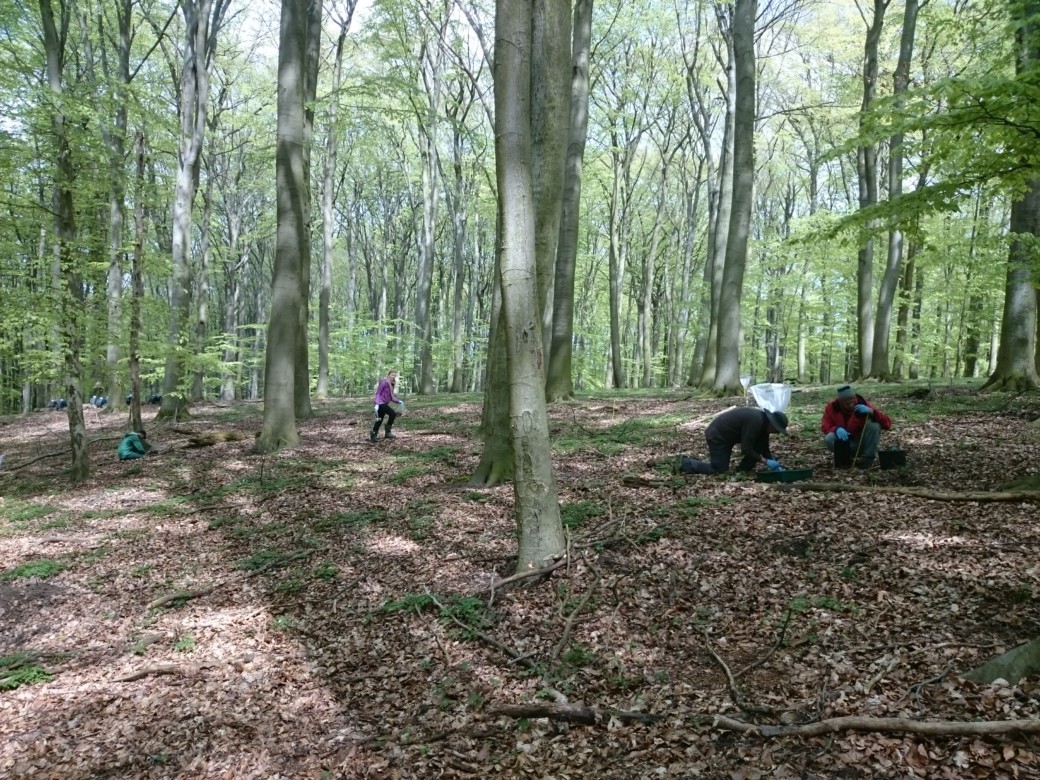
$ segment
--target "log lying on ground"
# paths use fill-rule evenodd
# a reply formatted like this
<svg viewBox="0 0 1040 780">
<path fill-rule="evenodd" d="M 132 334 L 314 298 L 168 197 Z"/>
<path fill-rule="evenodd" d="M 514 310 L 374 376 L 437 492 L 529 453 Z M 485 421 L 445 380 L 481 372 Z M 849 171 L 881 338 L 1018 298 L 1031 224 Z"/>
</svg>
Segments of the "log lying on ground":
<svg viewBox="0 0 1040 780">
<path fill-rule="evenodd" d="M 848 731 L 917 734 L 929 736 L 989 736 L 1009 734 L 1040 734 L 1040 719 L 979 722 L 943 721 L 918 721 L 905 718 L 876 718 L 855 716 L 839 717 L 801 725 L 776 725 L 747 723 L 727 716 L 710 715 L 685 716 L 684 720 L 694 720 L 714 728 L 770 738 L 788 736 L 812 737 Z M 600 708 L 569 704 L 533 703 L 513 705 L 503 704 L 489 706 L 487 712 L 491 715 L 503 715 L 515 718 L 546 718 L 593 726 L 605 726 L 612 720 L 628 723 L 652 724 L 674 716 Z"/>
<path fill-rule="evenodd" d="M 959 502 L 1040 502 L 1040 491 L 950 492 L 922 488 L 891 486 L 873 486 L 807 481 L 791 483 L 778 483 L 772 486 L 776 489 L 798 491 L 887 493 L 911 496 L 929 500 Z"/>
</svg>

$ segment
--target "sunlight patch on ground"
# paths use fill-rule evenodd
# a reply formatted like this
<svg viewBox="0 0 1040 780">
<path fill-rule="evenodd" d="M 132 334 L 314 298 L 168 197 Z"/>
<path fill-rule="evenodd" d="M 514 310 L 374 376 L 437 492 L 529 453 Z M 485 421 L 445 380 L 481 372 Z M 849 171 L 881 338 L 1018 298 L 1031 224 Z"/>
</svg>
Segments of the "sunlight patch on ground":
<svg viewBox="0 0 1040 780">
<path fill-rule="evenodd" d="M 421 549 L 420 545 L 413 541 L 405 539 L 399 536 L 381 536 L 370 539 L 368 543 L 368 548 L 375 553 L 397 557 L 402 556 L 415 556 Z"/>
<path fill-rule="evenodd" d="M 920 549 L 951 546 L 982 546 L 978 540 L 960 536 L 937 535 L 925 532 L 916 532 L 904 531 L 899 533 L 887 534 L 880 538 L 901 542 Z"/>
</svg>

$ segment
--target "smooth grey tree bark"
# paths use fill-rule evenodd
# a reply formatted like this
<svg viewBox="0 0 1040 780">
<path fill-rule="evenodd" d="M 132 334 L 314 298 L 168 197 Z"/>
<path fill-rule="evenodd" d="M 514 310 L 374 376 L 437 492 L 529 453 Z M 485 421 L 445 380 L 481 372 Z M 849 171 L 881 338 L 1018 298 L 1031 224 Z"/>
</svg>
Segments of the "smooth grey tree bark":
<svg viewBox="0 0 1040 780">
<path fill-rule="evenodd" d="M 871 368 L 874 337 L 873 283 L 874 245 L 872 237 L 868 234 L 864 238 L 857 257 L 857 318 L 858 366 L 853 373 L 857 376 L 865 376 Z M 867 25 L 862 76 L 863 88 L 860 117 L 861 130 L 867 121 L 867 113 L 875 100 L 878 77 L 878 51 L 885 14 L 891 0 L 873 0 L 873 14 L 868 22 L 861 7 L 860 11 Z M 860 209 L 868 208 L 877 204 L 878 193 L 877 178 L 877 148 L 871 144 L 864 144 L 857 149 L 857 178 Z"/>
<path fill-rule="evenodd" d="M 594 0 L 575 0 L 572 30 L 572 62 L 569 137 L 565 166 L 559 239 L 557 249 L 553 289 L 552 330 L 546 374 L 546 399 L 550 402 L 573 398 L 574 390 L 572 371 L 574 320 L 574 292 L 581 196 L 583 162 L 588 128 L 589 84 L 589 63 Z"/>
<path fill-rule="evenodd" d="M 283 0 L 281 12 L 278 75 L 278 116 L 276 148 L 277 228 L 271 311 L 266 350 L 263 427 L 255 448 L 257 452 L 269 452 L 298 443 L 295 395 L 296 351 L 301 302 L 300 270 L 303 263 L 309 261 L 309 232 L 307 224 L 305 157 L 305 112 L 308 18 L 309 0 Z"/>
<path fill-rule="evenodd" d="M 571 86 L 571 4 L 569 0 L 534 0 L 532 25 L 531 132 L 535 218 L 535 242 L 536 274 L 544 340 L 543 355 L 548 358 L 551 347 L 556 257 L 559 244 L 565 174 L 569 142 Z"/>
<path fill-rule="evenodd" d="M 886 266 L 878 293 L 877 313 L 874 324 L 873 349 L 869 372 L 870 377 L 887 381 L 894 378 L 890 368 L 889 346 L 892 317 L 903 259 L 904 239 L 902 229 L 894 226 L 889 232 Z M 893 96 L 895 103 L 894 111 L 899 111 L 910 80 L 910 69 L 916 32 L 916 25 L 919 10 L 928 4 L 928 0 L 905 0 L 903 23 L 897 65 L 893 75 Z M 888 189 L 890 201 L 895 201 L 902 195 L 904 152 L 903 147 L 904 135 L 901 131 L 890 136 Z"/>
<path fill-rule="evenodd" d="M 315 396 L 319 399 L 326 399 L 329 394 L 330 305 L 331 301 L 334 258 L 335 197 L 339 134 L 337 123 L 339 113 L 345 41 L 356 5 L 356 0 L 348 0 L 339 24 L 332 75 L 332 81 L 327 114 L 327 132 L 325 142 L 325 154 L 321 196 L 322 228 L 322 256 L 320 268 L 318 378 Z"/>
<path fill-rule="evenodd" d="M 47 83 L 53 99 L 51 123 L 54 134 L 54 153 L 55 183 L 53 202 L 55 246 L 60 281 L 61 331 L 64 353 L 67 411 L 71 444 L 71 461 L 70 476 L 73 482 L 82 482 L 90 476 L 91 469 L 82 406 L 83 401 L 81 356 L 82 336 L 81 319 L 84 307 L 83 287 L 75 244 L 76 234 L 74 202 L 72 189 L 76 176 L 68 134 L 69 119 L 63 107 L 65 59 L 70 8 L 63 2 L 59 4 L 60 16 L 57 25 L 51 0 L 39 0 L 42 24 Z"/>
<path fill-rule="evenodd" d="M 567 551 L 560 516 L 544 396 L 543 349 L 535 251 L 535 218 L 531 131 L 532 69 L 532 25 L 534 9 L 531 0 L 496 0 L 496 50 L 494 72 L 496 175 L 500 220 L 502 310 L 504 314 L 506 351 L 509 365 L 510 432 L 512 439 L 515 471 L 513 483 L 518 540 L 517 572 L 537 569 Z M 547 11 L 553 11 L 567 0 L 547 0 Z"/>
<path fill-rule="evenodd" d="M 185 38 L 180 73 L 179 134 L 171 235 L 172 274 L 170 284 L 170 322 L 163 386 L 163 399 L 157 417 L 161 419 L 184 417 L 188 412 L 188 398 L 182 387 L 189 350 L 190 333 L 192 269 L 190 256 L 193 206 L 199 183 L 199 177 L 207 120 L 210 74 L 218 36 L 229 0 L 179 0 L 185 26 Z"/>
<path fill-rule="evenodd" d="M 757 0 L 734 0 L 732 14 L 732 34 L 735 83 L 733 123 L 733 193 L 722 282 L 719 297 L 716 369 L 713 388 L 716 393 L 737 394 L 742 392 L 740 381 L 740 346 L 741 326 L 740 307 L 746 263 L 754 179 L 755 67 L 754 33 Z"/>
<path fill-rule="evenodd" d="M 1014 390 L 1036 389 L 1040 384 L 1037 369 L 1037 324 L 1038 295 L 1036 284 L 1035 249 L 1036 237 L 1040 237 L 1040 176 L 1036 176 L 1011 207 L 1009 230 L 1013 237 L 1010 245 L 999 347 L 995 366 L 983 390 L 1005 389 Z M 1018 0 L 1016 10 L 1020 24 L 1016 30 L 1016 75 L 1020 77 L 1040 65 L 1040 0 Z"/>
</svg>

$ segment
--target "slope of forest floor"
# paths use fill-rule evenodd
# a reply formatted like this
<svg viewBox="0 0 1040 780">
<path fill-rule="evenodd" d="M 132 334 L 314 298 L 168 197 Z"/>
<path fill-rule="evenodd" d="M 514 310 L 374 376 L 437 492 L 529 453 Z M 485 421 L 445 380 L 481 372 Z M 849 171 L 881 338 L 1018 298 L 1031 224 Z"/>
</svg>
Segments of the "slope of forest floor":
<svg viewBox="0 0 1040 780">
<path fill-rule="evenodd" d="M 89 416 L 94 476 L 84 485 L 69 487 L 62 456 L 31 459 L 67 448 L 67 419 L 49 411 L 0 421 L 8 468 L 0 483 L 0 778 L 347 778 L 512 777 L 901 778 L 1040 777 L 1036 734 L 926 736 L 882 729 L 774 738 L 732 725 L 795 726 L 845 716 L 976 723 L 1040 718 L 1040 680 L 976 685 L 958 675 L 1040 634 L 1040 501 L 954 502 L 888 492 L 802 491 L 730 477 L 676 477 L 667 465 L 676 453 L 704 455 L 703 431 L 713 415 L 736 402 L 661 391 L 596 396 L 549 410 L 559 491 L 571 557 L 550 576 L 494 591 L 491 584 L 513 573 L 512 485 L 481 489 L 466 485 L 479 460 L 479 396 L 411 398 L 392 441 L 368 442 L 370 403 L 364 398 L 319 403 L 294 449 L 263 458 L 248 452 L 263 415 L 260 404 L 201 405 L 175 427 L 146 423 L 159 455 L 125 463 L 114 456 L 124 416 Z M 819 441 L 819 417 L 831 389 L 796 391 L 790 408 L 791 436 L 775 438 L 774 450 L 788 468 L 814 468 L 817 480 L 851 485 L 916 487 L 942 492 L 990 491 L 1040 473 L 1040 395 L 978 395 L 964 388 L 935 389 L 916 401 L 906 385 L 865 387 L 866 395 L 896 418 L 882 445 L 906 448 L 909 467 L 898 471 L 834 471 Z M 191 433 L 244 433 L 243 439 L 190 448 Z"/>
</svg>

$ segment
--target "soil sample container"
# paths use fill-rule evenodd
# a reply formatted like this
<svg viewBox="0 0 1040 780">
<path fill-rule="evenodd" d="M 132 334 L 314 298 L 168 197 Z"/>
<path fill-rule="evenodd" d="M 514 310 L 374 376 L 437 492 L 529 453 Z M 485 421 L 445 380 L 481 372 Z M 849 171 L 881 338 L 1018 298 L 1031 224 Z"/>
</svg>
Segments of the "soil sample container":
<svg viewBox="0 0 1040 780">
<path fill-rule="evenodd" d="M 836 439 L 834 443 L 834 464 L 835 468 L 851 468 L 853 461 L 853 453 L 850 442 Z"/>
</svg>

